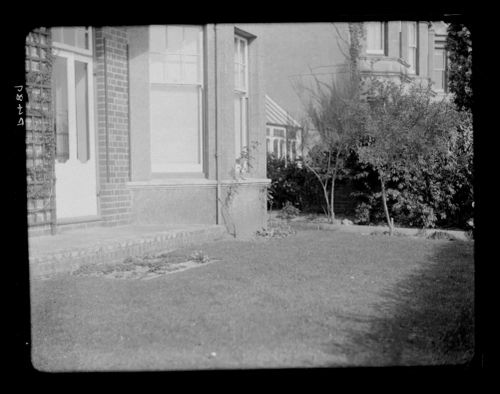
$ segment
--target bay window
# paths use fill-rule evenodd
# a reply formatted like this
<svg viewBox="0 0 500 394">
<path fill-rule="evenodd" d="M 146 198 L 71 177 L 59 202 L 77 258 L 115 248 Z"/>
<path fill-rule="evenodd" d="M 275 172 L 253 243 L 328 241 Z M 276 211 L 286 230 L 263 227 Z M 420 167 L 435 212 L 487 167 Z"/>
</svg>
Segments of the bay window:
<svg viewBox="0 0 500 394">
<path fill-rule="evenodd" d="M 182 172 L 202 172 L 203 132 L 203 30 L 201 26 L 181 26 L 177 25 L 167 26 L 152 25 L 149 30 L 149 61 L 151 148 L 151 169 L 153 173 Z"/>
</svg>

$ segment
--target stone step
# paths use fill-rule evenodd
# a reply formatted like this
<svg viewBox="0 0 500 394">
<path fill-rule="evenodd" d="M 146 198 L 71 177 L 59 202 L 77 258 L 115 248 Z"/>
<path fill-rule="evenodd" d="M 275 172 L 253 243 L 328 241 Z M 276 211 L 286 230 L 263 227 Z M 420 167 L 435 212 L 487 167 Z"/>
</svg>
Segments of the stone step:
<svg viewBox="0 0 500 394">
<path fill-rule="evenodd" d="M 140 256 L 148 254 L 169 251 L 184 247 L 220 240 L 229 237 L 224 226 L 218 225 L 208 225 L 206 226 L 189 226 L 182 228 L 160 229 L 150 226 L 126 226 L 95 229 L 29 239 L 30 251 L 30 276 L 35 277 L 44 277 L 62 273 L 69 273 L 86 264 L 114 263 L 129 257 Z"/>
</svg>

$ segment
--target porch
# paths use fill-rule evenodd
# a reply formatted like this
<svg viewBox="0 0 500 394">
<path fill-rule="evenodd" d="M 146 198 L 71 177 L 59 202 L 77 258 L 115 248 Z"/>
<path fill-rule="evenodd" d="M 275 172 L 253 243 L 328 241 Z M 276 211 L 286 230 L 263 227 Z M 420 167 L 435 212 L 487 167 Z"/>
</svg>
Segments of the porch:
<svg viewBox="0 0 500 394">
<path fill-rule="evenodd" d="M 225 227 L 220 225 L 128 225 L 116 227 L 96 227 L 69 231 L 54 235 L 49 235 L 29 238 L 29 253 L 30 275 L 34 277 L 46 276 L 60 273 L 71 272 L 86 264 L 108 263 L 121 260 L 127 257 L 172 250 L 185 246 L 199 244 L 218 240 L 228 236 Z"/>
</svg>

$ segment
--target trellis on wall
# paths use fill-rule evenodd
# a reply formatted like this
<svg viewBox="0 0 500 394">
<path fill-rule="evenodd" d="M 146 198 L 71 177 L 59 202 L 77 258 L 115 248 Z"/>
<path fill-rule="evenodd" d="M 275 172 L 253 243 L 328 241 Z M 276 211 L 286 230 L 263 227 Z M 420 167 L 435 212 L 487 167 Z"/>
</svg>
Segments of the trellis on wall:
<svg viewBox="0 0 500 394">
<path fill-rule="evenodd" d="M 50 29 L 40 28 L 30 32 L 26 39 L 26 88 L 29 100 L 26 106 L 26 136 L 28 223 L 30 228 L 40 228 L 50 229 L 53 234 L 56 228 L 55 197 L 55 137 L 52 112 L 52 93 L 51 88 L 52 56 Z"/>
</svg>

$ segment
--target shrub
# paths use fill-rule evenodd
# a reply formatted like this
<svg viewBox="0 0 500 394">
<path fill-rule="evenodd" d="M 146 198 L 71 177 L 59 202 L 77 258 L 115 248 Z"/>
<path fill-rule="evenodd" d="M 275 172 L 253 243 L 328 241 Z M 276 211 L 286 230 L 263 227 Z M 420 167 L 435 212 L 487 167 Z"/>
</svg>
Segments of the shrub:
<svg viewBox="0 0 500 394">
<path fill-rule="evenodd" d="M 368 203 L 362 202 L 356 206 L 354 216 L 354 223 L 359 224 L 369 224 L 370 222 L 370 211 L 371 207 Z"/>
<path fill-rule="evenodd" d="M 387 183 L 387 204 L 391 215 L 398 224 L 411 227 L 429 228 L 438 227 L 456 227 L 466 229 L 472 227 L 467 223 L 473 216 L 473 172 L 472 115 L 467 112 L 458 113 L 460 122 L 456 130 L 448 135 L 448 149 L 444 152 L 437 153 L 418 162 L 418 166 L 396 168 L 391 172 L 391 176 Z M 358 208 L 356 215 L 360 223 L 366 222 L 368 214 L 371 222 L 377 222 L 384 218 L 382 205 L 378 201 L 380 187 L 377 181 L 377 175 L 369 165 L 362 165 L 356 157 L 351 164 L 351 171 L 355 174 L 353 184 L 356 191 L 351 194 Z"/>
<path fill-rule="evenodd" d="M 268 154 L 267 159 L 267 177 L 272 180 L 268 190 L 273 199 L 268 199 L 268 208 L 272 209 L 274 208 L 281 209 L 289 202 L 302 211 L 308 211 L 321 212 L 321 192 L 319 184 L 312 174 L 303 167 L 300 160 L 286 163 L 284 159 Z"/>
<path fill-rule="evenodd" d="M 283 219 L 289 219 L 297 216 L 300 214 L 300 210 L 293 205 L 293 204 L 288 201 L 287 201 L 285 205 L 278 214 L 277 217 Z"/>
<path fill-rule="evenodd" d="M 190 260 L 191 260 L 197 263 L 202 264 L 206 263 L 210 261 L 210 258 L 201 251 L 195 251 L 189 256 Z"/>
</svg>

